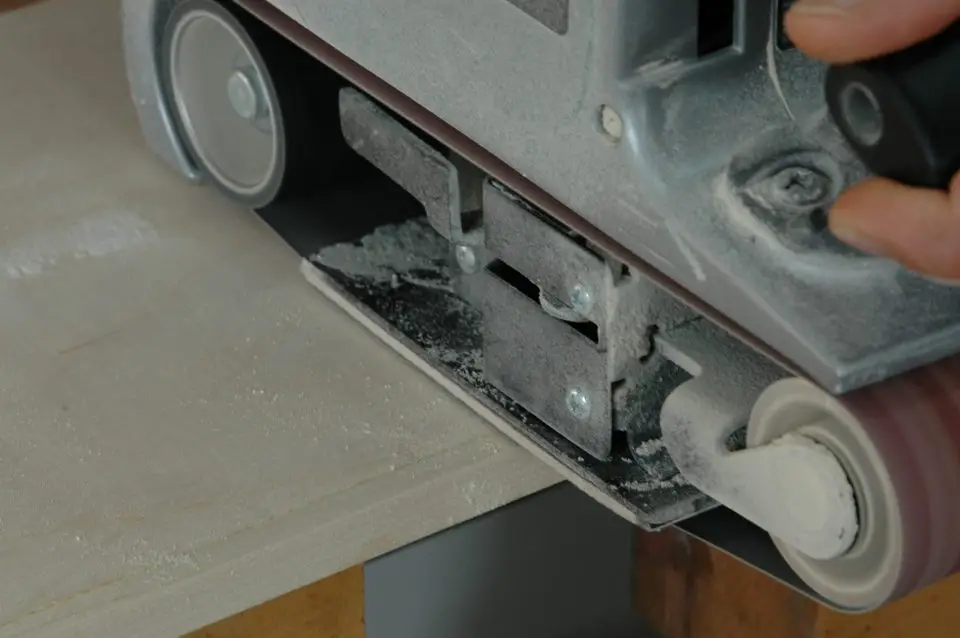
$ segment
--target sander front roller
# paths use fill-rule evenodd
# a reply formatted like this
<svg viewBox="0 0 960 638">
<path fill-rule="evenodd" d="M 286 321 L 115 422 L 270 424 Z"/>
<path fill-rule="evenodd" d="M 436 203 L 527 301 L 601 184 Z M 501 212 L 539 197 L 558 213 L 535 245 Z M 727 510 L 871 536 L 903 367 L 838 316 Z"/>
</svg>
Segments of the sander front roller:
<svg viewBox="0 0 960 638">
<path fill-rule="evenodd" d="M 766 532 L 795 574 L 826 601 L 847 612 L 868 612 L 960 571 L 960 355 L 838 397 L 802 376 L 785 375 L 782 369 L 765 365 L 750 348 L 709 325 L 693 323 L 657 336 L 658 353 L 692 375 L 668 395 L 659 414 L 664 444 L 687 482 Z M 738 437 L 746 425 L 745 441 Z"/>
<path fill-rule="evenodd" d="M 925 587 L 960 570 L 960 508 L 957 501 L 960 490 L 960 358 L 953 358 L 842 397 L 835 397 L 804 379 L 792 378 L 774 383 L 761 394 L 749 418 L 747 448 L 762 446 L 788 435 L 801 435 L 829 449 L 843 469 L 853 491 L 858 529 L 851 545 L 833 557 L 815 558 L 774 536 L 779 551 L 803 581 L 828 600 L 854 611 L 868 611 Z M 802 494 L 807 485 L 792 486 Z"/>
</svg>

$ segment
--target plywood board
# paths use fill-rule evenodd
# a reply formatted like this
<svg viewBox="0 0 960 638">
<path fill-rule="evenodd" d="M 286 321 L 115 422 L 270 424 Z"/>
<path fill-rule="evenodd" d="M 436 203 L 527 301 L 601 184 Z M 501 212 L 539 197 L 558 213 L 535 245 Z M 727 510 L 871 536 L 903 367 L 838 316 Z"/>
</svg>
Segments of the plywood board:
<svg viewBox="0 0 960 638">
<path fill-rule="evenodd" d="M 300 258 L 254 215 L 229 205 L 211 189 L 188 185 L 150 154 L 140 137 L 124 80 L 118 0 L 50 0 L 0 16 L 0 277 L 0 636 L 170 636 L 183 634 L 551 485 L 559 478 L 435 385 L 316 293 L 298 272 Z"/>
</svg>

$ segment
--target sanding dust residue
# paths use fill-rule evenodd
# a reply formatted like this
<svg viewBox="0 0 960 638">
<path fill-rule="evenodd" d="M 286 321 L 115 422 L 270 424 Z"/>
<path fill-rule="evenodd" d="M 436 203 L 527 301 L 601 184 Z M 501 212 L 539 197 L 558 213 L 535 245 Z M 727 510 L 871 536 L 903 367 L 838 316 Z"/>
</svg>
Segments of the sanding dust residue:
<svg viewBox="0 0 960 638">
<path fill-rule="evenodd" d="M 349 305 L 368 321 L 390 337 L 385 342 L 407 348 L 419 359 L 496 412 L 509 425 L 553 457 L 567 460 L 570 471 L 620 507 L 627 507 L 631 517 L 654 526 L 685 518 L 714 503 L 696 490 L 678 473 L 657 432 L 642 432 L 642 442 L 619 437 L 618 447 L 610 460 L 601 462 L 584 456 L 577 447 L 486 380 L 483 368 L 483 310 L 461 295 L 460 274 L 448 242 L 433 230 L 425 218 L 381 227 L 359 241 L 321 248 L 307 260 L 324 276 L 322 290 L 330 290 L 341 305 Z M 675 316 L 674 309 L 657 303 L 644 306 L 642 319 L 649 319 L 648 314 L 660 319 L 682 322 L 687 316 Z"/>
<path fill-rule="evenodd" d="M 638 493 L 645 493 L 673 488 L 681 487 L 689 485 L 683 477 L 679 473 L 668 479 L 659 479 L 644 481 L 629 481 L 622 484 L 622 487 L 629 492 Z"/>
<path fill-rule="evenodd" d="M 310 257 L 310 261 L 338 271 L 346 275 L 368 279 L 378 282 L 387 282 L 399 279 L 420 285 L 428 285 L 437 283 L 430 280 L 416 277 L 418 272 L 436 272 L 439 266 L 449 260 L 449 245 L 429 224 L 425 218 L 416 218 L 397 224 L 380 227 L 357 244 L 338 244 L 324 248 Z"/>
<path fill-rule="evenodd" d="M 789 273 L 816 281 L 829 281 L 835 285 L 866 285 L 870 279 L 891 278 L 896 272 L 896 267 L 874 258 L 853 258 L 849 256 L 823 251 L 816 251 L 806 255 L 792 251 L 771 229 L 754 216 L 735 189 L 728 173 L 724 171 L 713 183 L 713 194 L 717 209 L 724 212 L 720 219 L 737 234 L 763 249 L 763 254 L 778 266 L 776 272 L 782 272 L 785 278 Z"/>
<path fill-rule="evenodd" d="M 122 252 L 157 241 L 158 233 L 147 221 L 131 213 L 121 212 L 108 212 L 99 215 L 79 220 L 76 224 L 62 231 L 36 237 L 28 237 L 0 252 L 0 264 L 10 278 L 15 279 L 39 275 L 48 269 L 56 266 L 65 259 L 79 260 L 92 257 L 99 257 Z"/>
</svg>

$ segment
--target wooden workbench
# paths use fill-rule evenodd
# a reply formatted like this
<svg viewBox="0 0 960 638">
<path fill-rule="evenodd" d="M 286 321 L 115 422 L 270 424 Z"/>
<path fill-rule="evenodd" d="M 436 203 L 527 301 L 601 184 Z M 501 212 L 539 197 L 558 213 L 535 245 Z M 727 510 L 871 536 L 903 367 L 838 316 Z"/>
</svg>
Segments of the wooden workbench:
<svg viewBox="0 0 960 638">
<path fill-rule="evenodd" d="M 234 208 L 210 189 L 189 185 L 154 158 L 142 142 L 124 81 L 118 0 L 51 0 L 0 14 L 0 513 L 0 636 L 177 636 L 346 570 L 330 591 L 349 597 L 360 586 L 355 565 L 556 483 L 557 475 L 509 442 L 323 299 L 299 273 L 300 259 L 251 213 Z M 353 598 L 348 609 L 336 604 L 337 613 L 358 620 Z"/>
<path fill-rule="evenodd" d="M 638 611 L 663 638 L 954 638 L 960 634 L 960 577 L 954 577 L 868 614 L 842 614 L 832 611 L 729 556 L 675 530 L 655 534 L 638 533 L 635 590 Z"/>
</svg>

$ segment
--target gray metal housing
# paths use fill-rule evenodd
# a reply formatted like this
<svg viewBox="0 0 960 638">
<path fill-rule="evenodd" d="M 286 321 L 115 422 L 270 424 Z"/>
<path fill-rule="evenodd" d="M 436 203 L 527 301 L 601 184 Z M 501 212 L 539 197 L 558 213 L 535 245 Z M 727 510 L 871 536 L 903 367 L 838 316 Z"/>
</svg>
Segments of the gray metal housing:
<svg viewBox="0 0 960 638">
<path fill-rule="evenodd" d="M 698 54 L 698 0 L 311 0 L 271 0 L 280 10 L 495 154 L 594 225 L 796 362 L 825 386 L 839 393 L 889 376 L 960 350 L 960 291 L 915 276 L 888 262 L 847 250 L 818 226 L 818 217 L 843 187 L 867 175 L 830 121 L 822 96 L 823 66 L 779 45 L 779 0 L 736 0 L 731 46 L 703 55 Z M 157 84 L 156 36 L 171 0 L 124 0 L 125 39 L 132 90 L 147 140 L 159 155 L 189 178 L 198 177 L 174 132 Z M 620 118 L 604 129 L 600 112 Z"/>
</svg>

